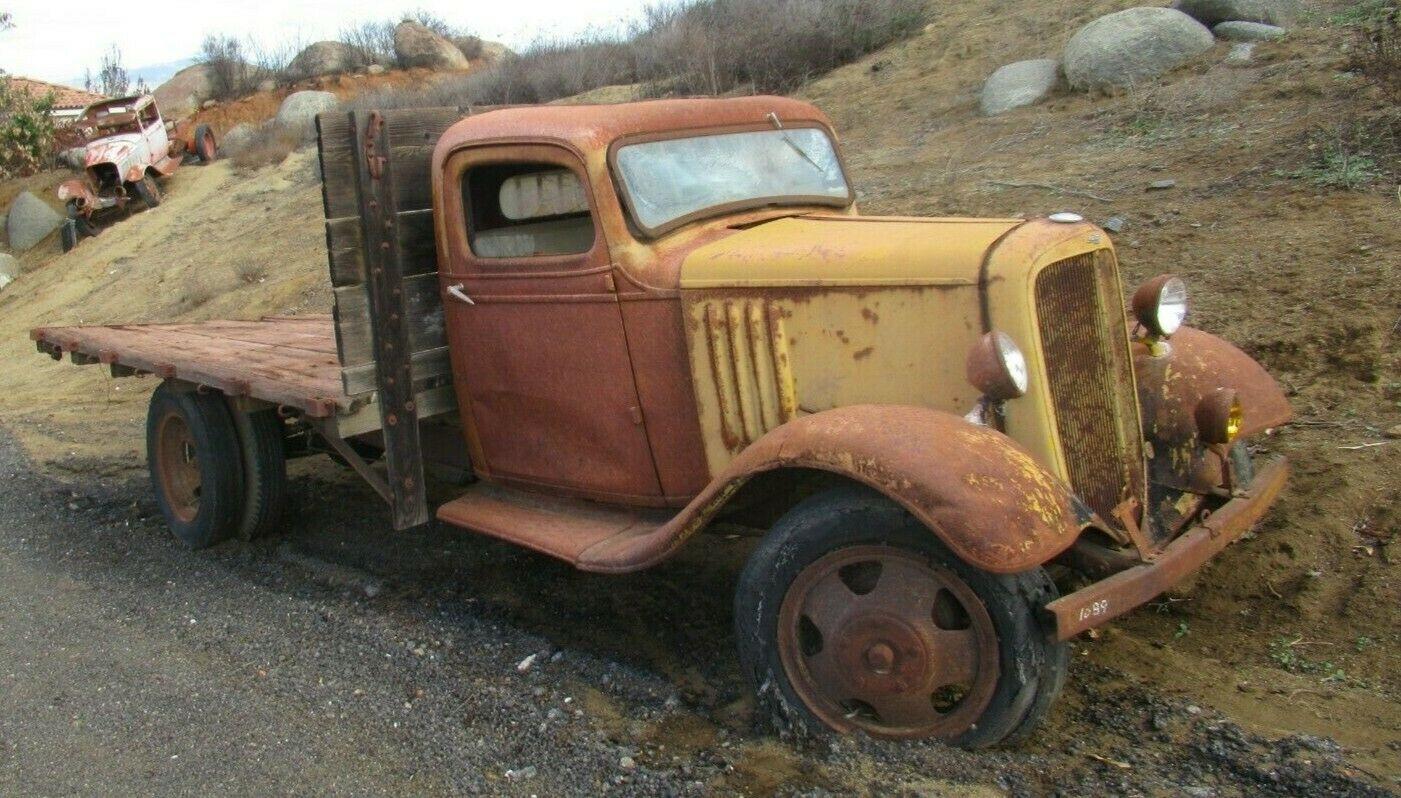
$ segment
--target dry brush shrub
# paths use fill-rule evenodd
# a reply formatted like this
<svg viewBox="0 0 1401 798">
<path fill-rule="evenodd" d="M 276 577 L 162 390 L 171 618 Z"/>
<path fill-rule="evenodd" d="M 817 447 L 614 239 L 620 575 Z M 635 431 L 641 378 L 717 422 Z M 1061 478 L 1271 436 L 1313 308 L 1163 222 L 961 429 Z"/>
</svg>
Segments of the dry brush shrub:
<svg viewBox="0 0 1401 798">
<path fill-rule="evenodd" d="M 626 37 L 592 34 L 570 41 L 539 41 L 520 54 L 468 75 L 447 77 L 429 85 L 364 95 L 354 104 L 361 108 L 524 103 L 543 103 L 610 85 L 644 83 L 651 95 L 787 92 L 816 76 L 917 32 L 925 19 L 925 0 L 703 0 L 678 6 L 652 6 Z"/>
<path fill-rule="evenodd" d="M 1401 7 L 1394 3 L 1379 6 L 1356 24 L 1357 43 L 1353 51 L 1351 66 L 1381 90 L 1386 99 L 1394 106 L 1401 106 Z"/>
<path fill-rule="evenodd" d="M 304 142 L 298 131 L 270 122 L 259 127 L 230 159 L 236 169 L 249 170 L 281 163 Z"/>
</svg>

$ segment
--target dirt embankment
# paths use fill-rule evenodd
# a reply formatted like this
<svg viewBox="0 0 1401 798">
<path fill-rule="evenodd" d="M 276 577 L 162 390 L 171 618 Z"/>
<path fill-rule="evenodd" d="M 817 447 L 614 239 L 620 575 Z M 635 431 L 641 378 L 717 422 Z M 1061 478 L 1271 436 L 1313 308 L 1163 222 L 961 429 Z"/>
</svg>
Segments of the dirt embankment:
<svg viewBox="0 0 1401 798">
<path fill-rule="evenodd" d="M 1270 738 L 1297 733 L 1333 737 L 1366 777 L 1393 788 L 1401 772 L 1401 668 L 1398 663 L 1401 598 L 1394 547 L 1401 503 L 1401 444 L 1381 437 L 1401 420 L 1401 210 L 1394 181 L 1350 191 L 1316 185 L 1312 178 L 1339 123 L 1375 111 L 1377 99 L 1344 65 L 1345 32 L 1322 23 L 1301 28 L 1283 41 L 1261 44 L 1250 66 L 1227 67 L 1222 47 L 1156 85 L 1115 97 L 1060 96 L 1043 105 L 988 119 L 976 115 L 976 91 L 987 74 L 1006 61 L 1053 54 L 1079 23 L 1127 3 L 1045 1 L 988 12 L 982 3 L 944 5 L 927 33 L 816 81 L 803 90 L 838 122 L 865 213 L 996 215 L 1078 210 L 1094 221 L 1125 220 L 1115 239 L 1129 284 L 1165 270 L 1185 276 L 1192 294 L 1193 323 L 1238 343 L 1282 380 L 1298 413 L 1298 423 L 1259 442 L 1259 451 L 1290 456 L 1296 474 L 1279 507 L 1248 541 L 1229 550 L 1188 586 L 1073 646 L 1078 664 L 1066 699 L 1028 750 L 1032 758 L 1063 754 L 1067 738 L 1099 757 L 1133 746 L 1168 757 L 1181 740 L 1113 720 L 1103 709 L 1168 696 L 1223 715 Z M 227 164 L 180 170 L 158 212 L 140 214 L 25 276 L 0 297 L 0 419 L 42 465 L 59 473 L 134 473 L 142 464 L 141 420 L 149 383 L 107 380 L 95 369 L 49 364 L 36 357 L 24 331 L 33 324 L 250 317 L 272 312 L 325 311 L 329 304 L 314 164 L 304 153 L 275 168 L 237 176 Z M 668 664 L 673 656 L 636 655 L 715 704 L 703 726 L 726 714 L 726 677 Z M 527 623 L 549 624 L 521 602 L 511 581 L 523 576 L 482 567 L 473 588 Z M 629 634 L 608 646 L 656 652 L 654 638 Z M 720 631 L 671 641 L 704 649 L 725 641 Z M 1147 192 L 1150 181 L 1176 180 L 1169 191 Z M 1059 764 L 1073 784 L 1073 755 Z M 683 729 L 665 739 L 685 750 Z"/>
</svg>

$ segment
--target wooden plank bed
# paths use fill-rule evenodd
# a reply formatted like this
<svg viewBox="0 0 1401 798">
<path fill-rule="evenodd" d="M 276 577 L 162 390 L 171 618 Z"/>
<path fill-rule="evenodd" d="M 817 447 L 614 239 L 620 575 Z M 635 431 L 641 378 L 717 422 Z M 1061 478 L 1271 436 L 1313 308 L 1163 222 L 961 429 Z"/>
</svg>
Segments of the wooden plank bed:
<svg viewBox="0 0 1401 798">
<path fill-rule="evenodd" d="M 59 360 L 66 351 L 76 365 L 99 363 L 111 366 L 118 377 L 143 372 L 213 388 L 235 397 L 250 397 L 296 409 L 313 418 L 326 418 L 354 412 L 367 399 L 353 400 L 345 394 L 332 319 L 329 315 L 268 317 L 255 321 L 217 321 L 189 323 L 38 328 L 30 332 L 39 349 Z"/>
</svg>

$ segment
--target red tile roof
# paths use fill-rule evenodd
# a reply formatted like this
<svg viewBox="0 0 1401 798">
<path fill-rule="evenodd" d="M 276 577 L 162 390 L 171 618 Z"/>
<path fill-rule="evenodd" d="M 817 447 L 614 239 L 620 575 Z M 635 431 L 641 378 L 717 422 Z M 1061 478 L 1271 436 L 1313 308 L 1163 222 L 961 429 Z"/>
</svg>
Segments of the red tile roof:
<svg viewBox="0 0 1401 798">
<path fill-rule="evenodd" d="M 90 104 L 105 99 L 102 95 L 71 87 L 13 75 L 5 75 L 0 78 L 9 82 L 11 88 L 19 92 L 26 92 L 37 98 L 51 92 L 55 93 L 55 110 L 81 109 Z"/>
</svg>

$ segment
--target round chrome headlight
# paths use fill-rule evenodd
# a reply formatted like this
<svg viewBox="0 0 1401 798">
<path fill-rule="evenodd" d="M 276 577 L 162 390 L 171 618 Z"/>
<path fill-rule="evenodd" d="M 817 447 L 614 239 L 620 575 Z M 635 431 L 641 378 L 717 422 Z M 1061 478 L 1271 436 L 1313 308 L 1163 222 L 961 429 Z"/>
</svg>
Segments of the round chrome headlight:
<svg viewBox="0 0 1401 798">
<path fill-rule="evenodd" d="M 1187 314 L 1187 293 L 1184 281 L 1173 275 L 1160 275 L 1143 284 L 1135 293 L 1132 300 L 1133 310 L 1138 321 L 1154 336 L 1169 337 L 1180 328 Z"/>
<path fill-rule="evenodd" d="M 967 380 L 985 396 L 1000 401 L 1021 397 L 1027 392 L 1029 378 L 1028 368 L 1024 355 L 1008 334 L 994 330 L 983 335 L 969 351 L 966 366 Z"/>
</svg>

